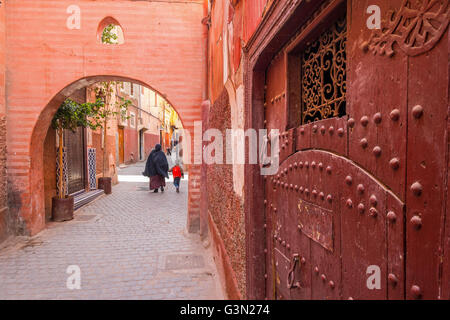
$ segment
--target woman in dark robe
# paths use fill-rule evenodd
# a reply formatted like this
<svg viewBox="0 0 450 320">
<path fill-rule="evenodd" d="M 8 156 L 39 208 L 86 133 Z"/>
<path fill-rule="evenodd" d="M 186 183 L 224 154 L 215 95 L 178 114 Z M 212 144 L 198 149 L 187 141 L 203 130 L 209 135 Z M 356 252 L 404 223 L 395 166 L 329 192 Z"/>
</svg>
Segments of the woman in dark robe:
<svg viewBox="0 0 450 320">
<path fill-rule="evenodd" d="M 147 160 L 145 170 L 143 173 L 144 176 L 150 177 L 150 187 L 149 185 L 150 190 L 154 190 L 156 194 L 161 187 L 161 191 L 164 192 L 164 186 L 166 185 L 165 178 L 169 178 L 168 173 L 168 162 L 166 157 L 163 151 L 161 151 L 161 145 L 156 143 L 155 147 L 150 154 Z"/>
</svg>

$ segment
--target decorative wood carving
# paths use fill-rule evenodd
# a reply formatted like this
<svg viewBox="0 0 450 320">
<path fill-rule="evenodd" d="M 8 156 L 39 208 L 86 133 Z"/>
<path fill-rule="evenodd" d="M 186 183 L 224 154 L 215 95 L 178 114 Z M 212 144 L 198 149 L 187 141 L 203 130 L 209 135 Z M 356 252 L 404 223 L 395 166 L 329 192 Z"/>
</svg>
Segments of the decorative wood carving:
<svg viewBox="0 0 450 320">
<path fill-rule="evenodd" d="M 432 49 L 442 36 L 447 28 L 449 21 L 449 0 L 419 0 L 415 1 L 409 0 L 404 0 L 400 9 L 396 11 L 390 11 L 387 17 L 387 21 L 382 21 L 382 30 L 374 30 L 368 42 L 365 42 L 362 47 L 364 51 L 370 50 L 375 54 L 386 55 L 391 57 L 395 54 L 394 47 L 394 42 L 407 56 L 417 56 Z"/>
</svg>

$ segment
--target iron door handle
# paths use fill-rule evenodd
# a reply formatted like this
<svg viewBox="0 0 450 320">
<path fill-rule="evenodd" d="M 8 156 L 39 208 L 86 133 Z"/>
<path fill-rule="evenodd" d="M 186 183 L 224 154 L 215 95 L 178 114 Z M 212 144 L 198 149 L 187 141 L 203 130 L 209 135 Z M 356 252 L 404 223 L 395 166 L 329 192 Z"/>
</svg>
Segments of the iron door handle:
<svg viewBox="0 0 450 320">
<path fill-rule="evenodd" d="M 299 263 L 300 258 L 299 255 L 300 254 L 294 254 L 293 257 L 293 262 L 291 267 L 288 273 L 287 278 L 287 288 L 290 289 L 295 288 L 299 288 L 300 286 L 300 282 L 295 282 L 295 271 L 296 267 Z"/>
</svg>

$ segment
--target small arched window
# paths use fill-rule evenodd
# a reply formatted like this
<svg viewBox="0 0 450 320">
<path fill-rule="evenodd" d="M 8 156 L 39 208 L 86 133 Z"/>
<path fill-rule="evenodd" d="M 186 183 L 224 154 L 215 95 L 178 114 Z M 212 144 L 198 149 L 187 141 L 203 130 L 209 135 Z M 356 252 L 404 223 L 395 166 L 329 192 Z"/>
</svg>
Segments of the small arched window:
<svg viewBox="0 0 450 320">
<path fill-rule="evenodd" d="M 97 32 L 97 38 L 102 44 L 106 44 L 119 45 L 124 43 L 124 36 L 122 28 L 117 20 L 111 17 L 107 17 L 100 22 Z"/>
</svg>

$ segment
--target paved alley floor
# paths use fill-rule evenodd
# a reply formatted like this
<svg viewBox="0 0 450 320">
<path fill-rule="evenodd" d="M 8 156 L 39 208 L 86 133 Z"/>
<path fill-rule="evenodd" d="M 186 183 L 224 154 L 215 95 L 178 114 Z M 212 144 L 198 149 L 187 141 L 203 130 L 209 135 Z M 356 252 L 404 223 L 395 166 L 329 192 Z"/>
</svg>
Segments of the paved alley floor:
<svg viewBox="0 0 450 320">
<path fill-rule="evenodd" d="M 198 235 L 186 234 L 187 196 L 187 180 L 182 181 L 181 192 L 177 195 L 171 182 L 167 183 L 166 192 L 156 194 L 148 192 L 148 184 L 141 174 L 144 164 L 138 164 L 120 170 L 119 175 L 120 183 L 113 187 L 112 195 L 104 196 L 75 212 L 75 219 L 68 222 L 49 224 L 47 229 L 32 238 L 17 238 L 0 250 L 0 299 L 224 299 L 217 277 L 217 273 L 209 249 L 204 248 Z M 69 289 L 75 287 L 79 278 L 81 289 Z"/>
</svg>

